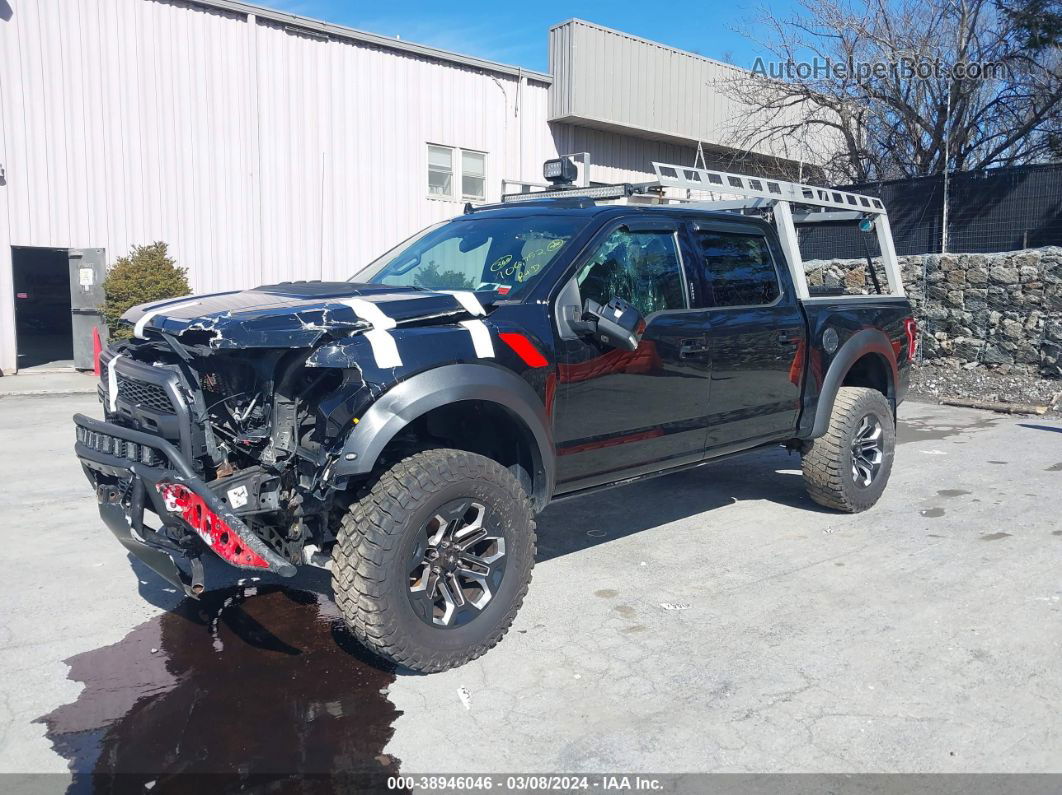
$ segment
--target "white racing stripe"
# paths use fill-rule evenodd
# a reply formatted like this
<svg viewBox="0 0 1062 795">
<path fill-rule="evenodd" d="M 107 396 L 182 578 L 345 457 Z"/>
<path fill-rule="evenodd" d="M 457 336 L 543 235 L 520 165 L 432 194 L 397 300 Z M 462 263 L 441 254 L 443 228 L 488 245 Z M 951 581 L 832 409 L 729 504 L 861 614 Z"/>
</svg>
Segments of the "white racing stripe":
<svg viewBox="0 0 1062 795">
<path fill-rule="evenodd" d="M 339 302 L 351 308 L 359 318 L 372 324 L 372 329 L 366 331 L 365 335 L 371 346 L 376 363 L 378 368 L 389 368 L 398 367 L 402 365 L 396 342 L 389 332 L 397 325 L 396 321 L 385 314 L 375 303 L 357 298 L 339 299 Z"/>
<path fill-rule="evenodd" d="M 452 295 L 462 306 L 468 313 L 474 316 L 481 316 L 486 314 L 486 310 L 472 292 L 468 291 L 454 291 L 444 290 L 440 292 Z"/>
<path fill-rule="evenodd" d="M 133 334 L 136 338 L 145 339 L 144 331 L 148 322 L 153 318 L 163 312 L 189 306 L 198 302 L 195 301 L 186 301 L 180 303 L 163 306 L 146 311 L 136 322 L 133 330 Z"/>
<path fill-rule="evenodd" d="M 482 320 L 466 320 L 460 321 L 460 325 L 468 330 L 471 335 L 476 354 L 480 358 L 493 358 L 495 354 L 490 332 Z"/>
<path fill-rule="evenodd" d="M 113 413 L 117 411 L 117 403 L 118 391 L 116 365 L 122 354 L 117 354 L 108 362 L 108 394 L 110 411 Z"/>
</svg>

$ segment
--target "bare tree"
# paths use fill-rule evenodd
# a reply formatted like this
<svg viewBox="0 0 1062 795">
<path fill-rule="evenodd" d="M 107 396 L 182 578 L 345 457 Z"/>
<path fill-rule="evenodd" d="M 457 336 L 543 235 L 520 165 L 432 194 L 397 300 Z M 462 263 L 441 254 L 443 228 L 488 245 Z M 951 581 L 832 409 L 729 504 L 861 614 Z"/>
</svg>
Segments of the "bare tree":
<svg viewBox="0 0 1062 795">
<path fill-rule="evenodd" d="M 1041 161 L 1062 153 L 1062 4 L 1057 0 L 839 0 L 800 0 L 800 10 L 791 18 L 781 18 L 767 7 L 761 10 L 758 29 L 767 33 L 751 37 L 774 57 L 757 61 L 752 76 L 729 79 L 723 90 L 753 110 L 733 123 L 729 143 L 747 150 L 770 151 L 784 157 L 801 156 L 810 149 L 834 181 L 861 182 Z"/>
</svg>

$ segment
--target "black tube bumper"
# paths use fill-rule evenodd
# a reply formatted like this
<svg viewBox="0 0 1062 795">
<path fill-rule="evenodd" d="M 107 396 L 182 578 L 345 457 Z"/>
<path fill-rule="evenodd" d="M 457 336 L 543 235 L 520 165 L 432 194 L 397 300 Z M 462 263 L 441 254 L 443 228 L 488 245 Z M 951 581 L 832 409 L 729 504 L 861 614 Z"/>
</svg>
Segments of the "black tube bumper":
<svg viewBox="0 0 1062 795">
<path fill-rule="evenodd" d="M 96 492 L 102 520 L 127 549 L 166 580 L 190 595 L 198 595 L 203 589 L 200 553 L 203 547 L 211 549 L 230 565 L 260 573 L 269 572 L 286 577 L 296 574 L 295 566 L 272 549 L 248 527 L 195 473 L 175 446 L 160 437 L 77 414 L 73 416 L 77 435 L 75 452 Z M 144 525 L 145 508 L 158 515 L 164 526 L 182 529 L 176 537 L 197 538 L 203 543 L 179 544 L 172 535 Z M 193 510 L 182 510 L 165 493 L 174 489 L 196 503 Z M 255 561 L 250 563 L 227 560 L 222 553 L 234 546 L 242 553 L 241 559 Z M 217 540 L 216 535 L 225 535 L 224 547 Z M 187 572 L 178 562 L 186 562 Z M 204 524 L 203 516 L 210 517 Z"/>
</svg>

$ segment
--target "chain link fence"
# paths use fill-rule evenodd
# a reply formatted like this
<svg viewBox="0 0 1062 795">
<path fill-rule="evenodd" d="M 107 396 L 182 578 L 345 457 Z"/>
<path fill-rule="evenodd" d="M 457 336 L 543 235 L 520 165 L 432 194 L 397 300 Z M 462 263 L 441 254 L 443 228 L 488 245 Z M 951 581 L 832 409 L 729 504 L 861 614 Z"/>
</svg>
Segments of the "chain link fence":
<svg viewBox="0 0 1062 795">
<path fill-rule="evenodd" d="M 914 306 L 922 333 L 920 355 L 926 359 L 953 359 L 959 362 L 1028 368 L 1050 378 L 1062 376 L 1062 163 L 950 175 L 946 213 L 943 176 L 873 184 L 844 186 L 846 190 L 880 197 L 887 208 L 906 289 Z M 860 232 L 854 223 L 839 225 L 816 224 L 800 228 L 800 247 L 811 284 L 864 293 L 873 292 L 866 259 L 869 254 L 880 273 L 876 235 Z M 945 217 L 948 233 L 944 240 Z"/>
<path fill-rule="evenodd" d="M 887 208 L 898 255 L 916 255 L 940 253 L 993 253 L 1062 245 L 1062 163 L 994 169 L 982 172 L 956 173 L 948 176 L 946 204 L 944 175 L 841 187 L 846 190 L 880 197 Z M 801 234 L 801 249 L 807 259 L 844 259 L 864 256 L 864 248 L 858 230 L 851 226 L 831 228 L 806 227 Z M 945 217 L 947 225 L 946 241 L 944 233 Z"/>
</svg>

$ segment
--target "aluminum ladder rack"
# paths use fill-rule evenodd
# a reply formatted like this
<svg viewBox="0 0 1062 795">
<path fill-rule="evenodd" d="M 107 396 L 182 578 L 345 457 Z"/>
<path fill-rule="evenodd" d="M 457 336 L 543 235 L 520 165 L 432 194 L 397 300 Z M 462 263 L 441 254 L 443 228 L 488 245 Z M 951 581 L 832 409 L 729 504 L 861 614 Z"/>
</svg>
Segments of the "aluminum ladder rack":
<svg viewBox="0 0 1062 795">
<path fill-rule="evenodd" d="M 583 197 L 600 201 L 617 201 L 645 206 L 648 200 L 655 204 L 681 204 L 708 210 L 739 212 L 744 210 L 757 209 L 771 214 L 799 297 L 803 301 L 862 299 L 878 298 L 880 295 L 855 295 L 814 298 L 810 296 L 798 241 L 797 227 L 813 223 L 845 221 L 869 222 L 877 236 L 881 260 L 887 279 L 889 296 L 904 296 L 904 290 L 886 209 L 879 198 L 835 189 L 736 173 L 653 162 L 652 166 L 656 177 L 653 181 L 581 188 L 566 188 L 502 196 L 503 203 L 559 198 Z M 724 200 L 679 197 L 666 193 L 667 188 L 740 198 Z"/>
</svg>

